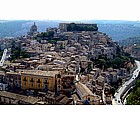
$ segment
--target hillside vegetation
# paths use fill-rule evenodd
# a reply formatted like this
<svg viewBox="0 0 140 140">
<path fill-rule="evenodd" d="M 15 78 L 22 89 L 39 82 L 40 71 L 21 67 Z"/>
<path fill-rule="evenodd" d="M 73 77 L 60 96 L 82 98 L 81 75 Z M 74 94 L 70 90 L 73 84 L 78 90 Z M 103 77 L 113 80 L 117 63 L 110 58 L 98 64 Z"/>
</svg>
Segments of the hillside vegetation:
<svg viewBox="0 0 140 140">
<path fill-rule="evenodd" d="M 140 105 L 140 80 L 138 80 L 135 85 L 132 91 L 128 97 L 127 98 L 127 105 Z"/>
<path fill-rule="evenodd" d="M 131 46 L 135 44 L 140 44 L 140 36 L 136 37 L 131 38 L 133 37 L 129 38 L 128 38 L 119 42 L 120 45 L 125 47 L 126 46 Z"/>
</svg>

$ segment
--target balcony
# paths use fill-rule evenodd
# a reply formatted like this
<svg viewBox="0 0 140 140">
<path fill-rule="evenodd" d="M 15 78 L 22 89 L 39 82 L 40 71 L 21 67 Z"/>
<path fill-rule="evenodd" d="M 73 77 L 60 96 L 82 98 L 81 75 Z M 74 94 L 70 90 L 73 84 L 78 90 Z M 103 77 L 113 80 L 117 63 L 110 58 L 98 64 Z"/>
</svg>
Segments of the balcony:
<svg viewBox="0 0 140 140">
<path fill-rule="evenodd" d="M 45 82 L 44 80 L 44 84 L 48 84 L 48 83 L 47 79 Z"/>
<path fill-rule="evenodd" d="M 30 81 L 30 82 L 34 82 L 33 77 Z"/>
<path fill-rule="evenodd" d="M 37 83 L 41 83 L 40 78 L 39 80 L 38 78 Z"/>
<path fill-rule="evenodd" d="M 25 78 L 23 78 L 23 81 L 26 82 L 28 80 Z"/>
</svg>

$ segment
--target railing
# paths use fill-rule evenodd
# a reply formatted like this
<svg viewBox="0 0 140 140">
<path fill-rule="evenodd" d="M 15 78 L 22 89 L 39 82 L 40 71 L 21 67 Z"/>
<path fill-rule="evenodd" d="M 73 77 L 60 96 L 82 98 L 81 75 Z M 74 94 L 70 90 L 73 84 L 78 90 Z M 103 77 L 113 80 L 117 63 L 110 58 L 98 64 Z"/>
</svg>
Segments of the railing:
<svg viewBox="0 0 140 140">
<path fill-rule="evenodd" d="M 37 80 L 37 83 L 41 83 L 41 81 L 39 80 Z"/>
<path fill-rule="evenodd" d="M 25 79 L 24 77 L 23 81 L 27 81 L 26 77 Z"/>
<path fill-rule="evenodd" d="M 45 81 L 44 84 L 48 84 L 48 81 Z"/>
<path fill-rule="evenodd" d="M 33 78 L 32 80 L 31 78 L 30 82 L 34 82 Z"/>
</svg>

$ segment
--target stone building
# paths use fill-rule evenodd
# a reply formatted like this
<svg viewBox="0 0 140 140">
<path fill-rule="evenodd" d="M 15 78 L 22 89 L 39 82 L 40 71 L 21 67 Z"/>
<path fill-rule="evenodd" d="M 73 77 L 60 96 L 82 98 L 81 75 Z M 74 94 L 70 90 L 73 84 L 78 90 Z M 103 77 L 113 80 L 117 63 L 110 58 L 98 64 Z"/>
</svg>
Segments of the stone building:
<svg viewBox="0 0 140 140">
<path fill-rule="evenodd" d="M 38 30 L 36 25 L 35 22 L 34 23 L 31 27 L 29 33 L 28 31 L 28 35 L 33 35 L 37 33 L 38 31 L 36 30 Z"/>
</svg>

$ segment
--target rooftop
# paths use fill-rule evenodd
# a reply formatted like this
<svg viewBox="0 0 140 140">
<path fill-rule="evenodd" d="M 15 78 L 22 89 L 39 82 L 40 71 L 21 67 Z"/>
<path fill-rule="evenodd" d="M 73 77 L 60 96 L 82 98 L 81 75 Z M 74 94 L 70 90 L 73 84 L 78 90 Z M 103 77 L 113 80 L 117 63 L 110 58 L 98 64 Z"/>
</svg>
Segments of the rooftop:
<svg viewBox="0 0 140 140">
<path fill-rule="evenodd" d="M 1 96 L 12 99 L 22 101 L 30 104 L 34 104 L 38 102 L 40 100 L 35 97 L 27 96 L 26 96 L 13 93 L 4 91 L 0 91 L 0 96 Z"/>
<path fill-rule="evenodd" d="M 20 73 L 12 71 L 8 72 L 5 73 L 8 74 L 11 75 L 9 74 L 14 75 L 20 75 Z"/>
<path fill-rule="evenodd" d="M 23 74 L 26 75 L 33 75 L 42 76 L 46 76 L 55 77 L 56 74 L 59 74 L 59 71 L 48 71 L 34 70 L 22 70 L 21 72 L 22 76 Z"/>
<path fill-rule="evenodd" d="M 88 96 L 89 95 L 93 95 L 92 91 L 85 85 L 80 82 L 76 83 L 76 89 L 80 92 L 78 92 L 80 97 Z"/>
<path fill-rule="evenodd" d="M 5 72 L 4 71 L 0 71 L 0 76 L 5 76 Z"/>
</svg>

